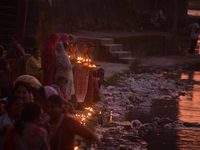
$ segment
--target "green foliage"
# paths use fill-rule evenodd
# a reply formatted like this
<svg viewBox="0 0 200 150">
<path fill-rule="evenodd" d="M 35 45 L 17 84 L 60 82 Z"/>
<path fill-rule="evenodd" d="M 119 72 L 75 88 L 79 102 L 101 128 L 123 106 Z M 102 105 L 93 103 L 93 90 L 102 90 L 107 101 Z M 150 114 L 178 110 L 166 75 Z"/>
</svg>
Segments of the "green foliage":
<svg viewBox="0 0 200 150">
<path fill-rule="evenodd" d="M 120 80 L 124 80 L 124 79 L 120 77 L 124 77 L 124 74 L 122 73 L 115 73 L 115 74 L 108 78 L 105 84 L 106 87 L 111 85 L 114 86 L 123 87 L 122 83 L 121 85 L 119 81 Z"/>
</svg>

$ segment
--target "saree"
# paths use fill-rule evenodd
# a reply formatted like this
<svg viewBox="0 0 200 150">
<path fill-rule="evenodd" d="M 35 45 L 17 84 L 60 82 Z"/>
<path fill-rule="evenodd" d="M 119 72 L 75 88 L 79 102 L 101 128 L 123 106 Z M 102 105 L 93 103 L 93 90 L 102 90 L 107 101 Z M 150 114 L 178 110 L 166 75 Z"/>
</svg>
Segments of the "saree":
<svg viewBox="0 0 200 150">
<path fill-rule="evenodd" d="M 54 130 L 50 135 L 50 144 L 51 150 L 74 150 L 75 142 L 75 135 L 78 135 L 86 139 L 86 140 L 91 142 L 93 139 L 93 133 L 91 130 L 84 126 L 79 122 L 75 119 L 71 117 L 67 116 L 66 116 L 63 114 L 62 114 Z"/>
<path fill-rule="evenodd" d="M 45 42 L 45 43 L 42 49 L 41 56 L 41 65 L 44 73 L 43 84 L 44 85 L 50 85 L 53 81 L 54 72 L 55 62 L 55 50 L 56 46 L 59 41 L 59 35 L 55 33 L 54 33 L 50 35 Z"/>
<path fill-rule="evenodd" d="M 25 55 L 25 51 L 23 47 L 20 45 L 16 46 L 18 47 L 10 47 L 10 48 L 7 53 L 6 56 L 6 58 L 7 60 L 12 59 L 10 60 L 18 58 L 22 56 L 23 57 L 23 61 L 19 62 L 20 61 L 13 61 L 9 62 L 10 67 L 11 69 L 10 80 L 13 82 L 21 75 L 27 74 L 26 65 Z"/>
<path fill-rule="evenodd" d="M 59 42 L 56 47 L 55 53 L 56 63 L 55 80 L 56 80 L 61 76 L 65 77 L 67 80 L 68 81 L 66 85 L 63 90 L 64 90 L 64 91 L 66 95 L 68 100 L 71 100 L 71 96 L 74 94 L 75 94 L 74 84 L 73 77 L 72 66 L 70 61 L 68 57 L 68 55 L 64 47 L 63 42 Z"/>
<path fill-rule="evenodd" d="M 88 87 L 89 71 L 88 69 L 82 67 L 78 67 L 75 72 L 75 85 L 76 91 L 77 101 L 80 103 L 84 102 L 86 94 L 87 94 Z M 89 58 L 88 57 L 83 55 L 84 54 L 78 53 L 77 52 L 77 57 L 81 57 L 85 59 Z"/>
</svg>

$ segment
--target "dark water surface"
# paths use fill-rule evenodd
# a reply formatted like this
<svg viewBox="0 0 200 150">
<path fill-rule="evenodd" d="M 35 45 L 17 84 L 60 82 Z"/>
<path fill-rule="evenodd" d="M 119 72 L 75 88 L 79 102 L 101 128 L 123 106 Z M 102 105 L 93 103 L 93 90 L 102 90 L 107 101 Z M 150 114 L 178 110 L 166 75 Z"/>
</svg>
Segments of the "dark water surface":
<svg viewBox="0 0 200 150">
<path fill-rule="evenodd" d="M 166 105 L 164 101 L 160 105 L 152 106 L 153 107 L 136 108 L 132 109 L 127 116 L 127 120 L 131 121 L 132 120 L 137 119 L 141 121 L 142 123 L 146 123 L 150 121 L 151 118 L 157 117 L 161 118 L 168 117 L 173 120 L 193 123 L 195 122 L 200 123 L 200 85 L 194 85 L 192 91 L 186 91 L 186 95 L 184 96 L 180 96 L 181 101 L 174 101 L 170 103 L 166 101 Z M 141 138 L 147 142 L 147 149 L 150 150 L 191 150 L 200 150 L 200 128 L 186 128 L 182 129 L 159 129 L 151 131 L 149 131 Z M 188 74 L 182 73 L 180 78 L 183 79 L 187 79 L 191 78 L 195 80 L 196 81 L 200 81 L 200 72 L 196 71 L 191 74 Z"/>
</svg>

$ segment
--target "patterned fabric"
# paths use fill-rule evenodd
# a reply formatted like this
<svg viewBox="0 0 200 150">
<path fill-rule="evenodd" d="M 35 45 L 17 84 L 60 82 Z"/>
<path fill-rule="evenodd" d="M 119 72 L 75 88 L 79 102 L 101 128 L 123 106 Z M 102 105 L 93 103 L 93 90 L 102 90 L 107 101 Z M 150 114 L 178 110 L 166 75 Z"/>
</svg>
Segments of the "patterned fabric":
<svg viewBox="0 0 200 150">
<path fill-rule="evenodd" d="M 61 76 L 65 77 L 68 81 L 64 89 L 64 91 L 66 95 L 68 100 L 72 99 L 71 98 L 71 95 L 75 94 L 74 83 L 73 79 L 72 66 L 70 61 L 68 57 L 68 55 L 64 47 L 63 42 L 59 42 L 56 47 L 55 53 L 56 61 L 56 65 L 55 80 L 56 80 Z"/>
<path fill-rule="evenodd" d="M 41 63 L 44 74 L 43 83 L 43 85 L 48 85 L 52 84 L 53 80 L 54 73 L 55 61 L 55 50 L 56 46 L 59 41 L 59 35 L 55 33 L 53 34 L 51 34 L 45 42 L 45 43 L 42 50 L 41 55 Z"/>
<path fill-rule="evenodd" d="M 77 68 L 76 72 L 75 73 L 75 84 L 77 99 L 78 102 L 84 102 L 86 94 L 87 94 L 88 87 L 89 71 L 88 69 L 84 68 Z M 78 52 L 77 57 L 82 57 L 82 58 L 86 59 L 89 57 L 82 55 L 84 54 L 79 53 Z"/>
<path fill-rule="evenodd" d="M 18 77 L 14 83 L 14 86 L 17 81 L 21 81 L 25 82 L 29 84 L 34 88 L 38 89 L 43 86 L 41 84 L 34 76 L 28 75 L 23 75 L 19 77 Z"/>
<path fill-rule="evenodd" d="M 14 150 L 50 150 L 49 141 L 47 133 L 45 129 L 37 127 L 35 124 L 30 123 L 26 123 L 24 124 L 25 126 L 22 135 L 15 134 L 14 146 Z"/>
<path fill-rule="evenodd" d="M 20 45 L 19 44 L 16 48 L 12 47 L 11 46 L 6 55 L 6 59 L 8 60 L 10 59 L 12 60 L 18 58 L 22 56 L 23 57 L 23 61 L 21 62 L 19 62 L 15 60 L 10 62 L 9 64 L 11 68 L 11 72 L 10 77 L 11 81 L 15 82 L 13 81 L 17 80 L 15 79 L 21 75 L 27 74 L 26 67 L 25 53 L 24 48 Z"/>
<path fill-rule="evenodd" d="M 64 116 L 64 117 L 61 124 L 58 127 L 58 129 L 55 129 L 55 133 L 51 134 L 54 136 L 50 137 L 50 144 L 51 150 L 74 150 L 75 142 L 75 135 L 78 135 L 84 138 L 89 141 L 92 141 L 93 139 L 93 133 L 92 131 L 81 124 L 76 120 L 75 119 L 68 116 Z"/>
</svg>

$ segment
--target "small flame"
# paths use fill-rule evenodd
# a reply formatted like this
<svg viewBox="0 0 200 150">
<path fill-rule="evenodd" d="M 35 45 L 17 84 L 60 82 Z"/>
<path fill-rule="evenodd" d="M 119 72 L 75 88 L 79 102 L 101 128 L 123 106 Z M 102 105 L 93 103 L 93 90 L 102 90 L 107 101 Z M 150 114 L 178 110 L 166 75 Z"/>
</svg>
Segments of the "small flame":
<svg viewBox="0 0 200 150">
<path fill-rule="evenodd" d="M 98 113 L 101 114 L 101 111 Z"/>
<path fill-rule="evenodd" d="M 78 150 L 78 146 L 77 146 L 73 148 L 75 149 L 73 150 Z"/>
<path fill-rule="evenodd" d="M 88 113 L 88 116 L 91 116 L 91 113 Z"/>
</svg>

